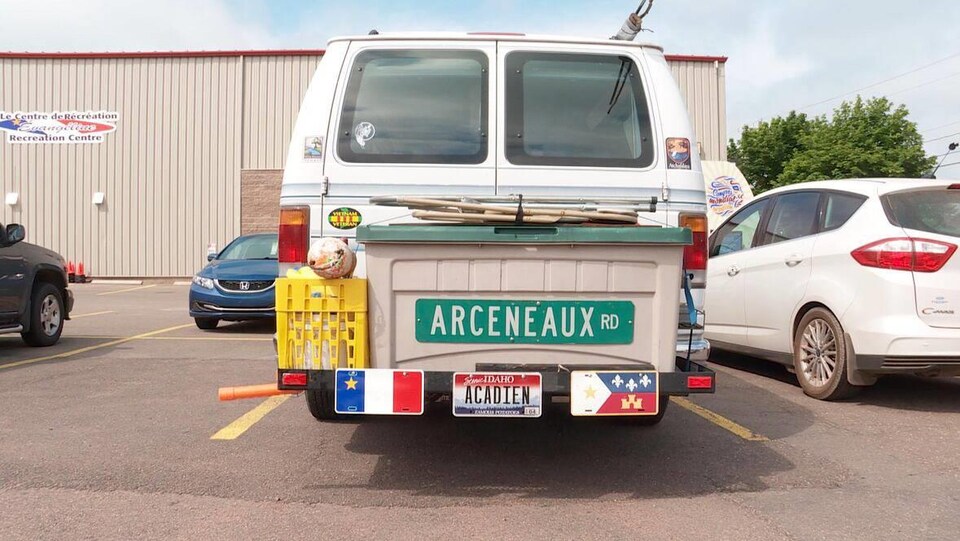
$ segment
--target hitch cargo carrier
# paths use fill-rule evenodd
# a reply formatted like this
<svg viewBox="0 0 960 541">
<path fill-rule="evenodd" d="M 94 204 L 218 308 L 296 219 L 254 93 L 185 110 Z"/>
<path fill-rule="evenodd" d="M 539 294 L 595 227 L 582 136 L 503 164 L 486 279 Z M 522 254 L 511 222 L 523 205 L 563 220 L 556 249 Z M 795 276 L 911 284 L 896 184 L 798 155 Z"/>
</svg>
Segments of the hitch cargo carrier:
<svg viewBox="0 0 960 541">
<path fill-rule="evenodd" d="M 350 414 L 420 414 L 426 400 L 450 396 L 454 416 L 538 417 L 549 398 L 570 396 L 570 414 L 661 416 L 668 396 L 714 391 L 716 377 L 709 369 L 676 356 L 679 293 L 681 289 L 683 247 L 691 243 L 691 231 L 682 228 L 622 226 L 421 225 L 361 226 L 357 239 L 366 249 L 367 280 L 279 280 L 277 309 L 280 358 L 278 381 L 280 389 L 307 389 L 311 410 L 318 419 Z M 280 298 L 295 293 L 312 299 Z"/>
</svg>

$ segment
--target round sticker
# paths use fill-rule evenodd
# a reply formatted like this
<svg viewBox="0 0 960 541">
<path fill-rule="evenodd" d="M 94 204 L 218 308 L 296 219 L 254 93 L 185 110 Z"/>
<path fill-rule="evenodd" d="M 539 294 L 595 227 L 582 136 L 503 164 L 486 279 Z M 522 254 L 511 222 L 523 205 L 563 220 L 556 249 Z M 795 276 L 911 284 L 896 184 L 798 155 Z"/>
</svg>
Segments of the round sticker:
<svg viewBox="0 0 960 541">
<path fill-rule="evenodd" d="M 375 127 L 372 123 L 364 121 L 359 123 L 355 128 L 355 139 L 361 148 L 365 148 L 367 142 L 371 140 L 375 137 L 376 131 Z"/>
<path fill-rule="evenodd" d="M 337 229 L 346 230 L 355 228 L 361 224 L 362 220 L 362 215 L 355 209 L 348 207 L 341 207 L 330 212 L 328 219 L 330 225 Z"/>
</svg>

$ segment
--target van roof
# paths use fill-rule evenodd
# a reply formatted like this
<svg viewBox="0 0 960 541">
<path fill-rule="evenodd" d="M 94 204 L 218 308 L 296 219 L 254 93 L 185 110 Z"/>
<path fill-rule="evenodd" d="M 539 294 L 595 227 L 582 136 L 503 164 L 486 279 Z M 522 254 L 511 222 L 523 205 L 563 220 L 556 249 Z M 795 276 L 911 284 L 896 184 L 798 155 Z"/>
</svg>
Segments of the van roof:
<svg viewBox="0 0 960 541">
<path fill-rule="evenodd" d="M 653 49 L 662 52 L 663 48 L 658 45 L 647 42 L 633 42 L 591 37 L 561 36 L 555 35 L 531 35 L 515 33 L 479 32 L 399 32 L 397 33 L 384 33 L 372 35 L 339 36 L 330 39 L 329 43 L 344 41 L 385 41 L 408 40 L 437 41 L 502 41 L 550 43 L 603 45 L 614 47 L 632 47 Z"/>
</svg>

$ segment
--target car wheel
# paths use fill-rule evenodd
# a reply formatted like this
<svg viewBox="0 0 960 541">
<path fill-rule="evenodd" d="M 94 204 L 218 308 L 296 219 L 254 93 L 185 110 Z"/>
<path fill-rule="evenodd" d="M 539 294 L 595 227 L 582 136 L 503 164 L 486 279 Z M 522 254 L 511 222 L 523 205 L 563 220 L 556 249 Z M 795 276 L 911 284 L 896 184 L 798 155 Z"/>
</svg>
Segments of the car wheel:
<svg viewBox="0 0 960 541">
<path fill-rule="evenodd" d="M 837 400 L 852 396 L 859 388 L 849 383 L 847 375 L 847 352 L 843 329 L 836 317 L 829 311 L 823 308 L 814 308 L 807 312 L 801 320 L 794 341 L 794 367 L 799 383 L 807 395 L 822 400 Z"/>
<path fill-rule="evenodd" d="M 29 313 L 30 329 L 21 335 L 25 342 L 31 346 L 40 347 L 50 346 L 57 343 L 62 333 L 65 313 L 62 294 L 59 288 L 49 283 L 38 283 L 32 294 Z"/>
<path fill-rule="evenodd" d="M 306 390 L 305 395 L 310 413 L 319 421 L 339 421 L 350 420 L 351 416 L 347 415 L 337 414 L 335 410 L 334 394 L 332 391 L 310 390 Z"/>
<path fill-rule="evenodd" d="M 215 329 L 218 325 L 220 320 L 215 318 L 194 318 L 196 325 L 199 329 L 206 330 L 211 330 Z"/>
</svg>

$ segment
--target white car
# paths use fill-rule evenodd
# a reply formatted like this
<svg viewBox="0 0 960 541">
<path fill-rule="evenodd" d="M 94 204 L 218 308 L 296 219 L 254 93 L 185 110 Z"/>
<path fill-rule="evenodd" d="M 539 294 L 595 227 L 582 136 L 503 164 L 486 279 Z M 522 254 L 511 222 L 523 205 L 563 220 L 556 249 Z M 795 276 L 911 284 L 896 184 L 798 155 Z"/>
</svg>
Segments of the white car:
<svg viewBox="0 0 960 541">
<path fill-rule="evenodd" d="M 866 179 L 803 183 L 766 192 L 726 220 L 710 238 L 705 336 L 716 349 L 743 353 L 783 363 L 796 373 L 803 390 L 812 397 L 829 400 L 850 396 L 858 387 L 872 385 L 879 375 L 897 373 L 936 375 L 960 375 L 960 255 L 955 255 L 960 239 L 960 183 L 934 180 L 898 179 Z"/>
</svg>

